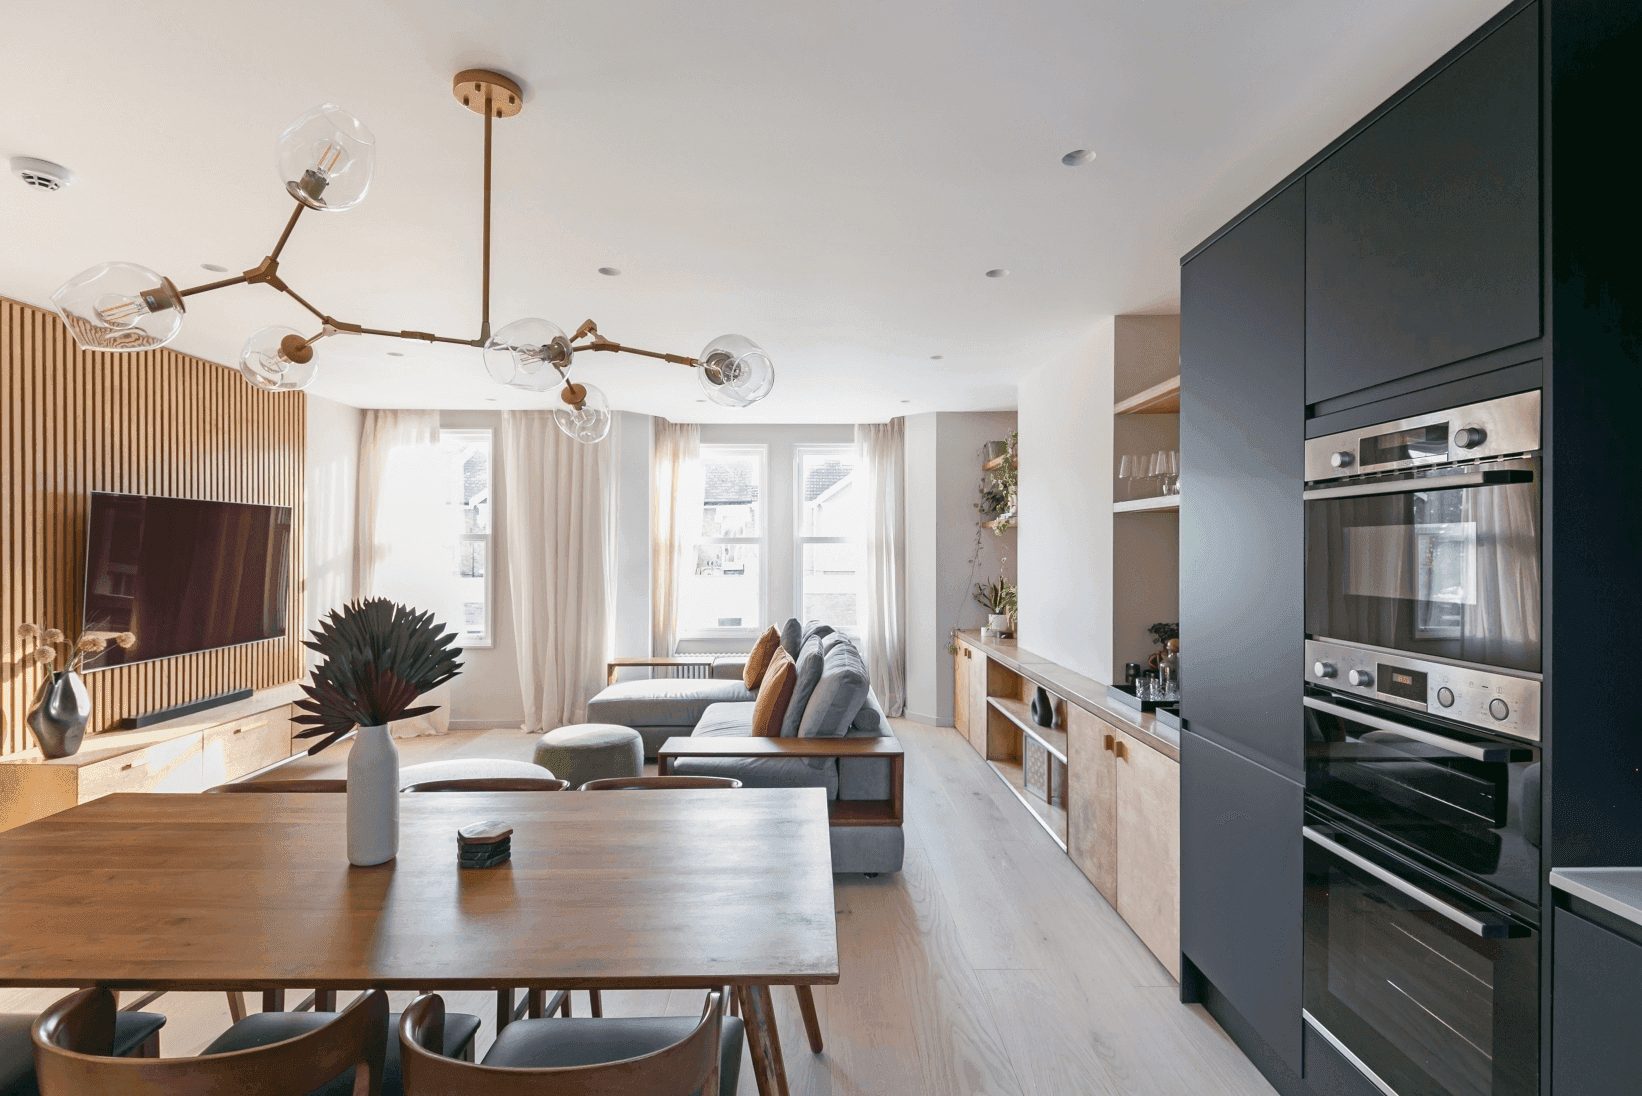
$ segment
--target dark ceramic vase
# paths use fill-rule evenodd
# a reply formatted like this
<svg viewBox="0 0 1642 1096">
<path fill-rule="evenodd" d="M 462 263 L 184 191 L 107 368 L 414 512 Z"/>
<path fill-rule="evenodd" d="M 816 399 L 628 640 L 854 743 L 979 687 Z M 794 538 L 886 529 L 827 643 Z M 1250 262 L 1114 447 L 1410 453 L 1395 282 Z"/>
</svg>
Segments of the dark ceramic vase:
<svg viewBox="0 0 1642 1096">
<path fill-rule="evenodd" d="M 74 755 L 80 749 L 91 710 L 91 701 L 82 679 L 74 670 L 48 674 L 37 693 L 34 707 L 27 716 L 27 722 L 39 744 L 45 758 L 61 758 Z"/>
<path fill-rule="evenodd" d="M 1031 703 L 1031 712 L 1034 722 L 1038 725 L 1044 727 L 1052 727 L 1054 722 L 1054 713 L 1053 702 L 1044 687 L 1038 686 Z"/>
</svg>

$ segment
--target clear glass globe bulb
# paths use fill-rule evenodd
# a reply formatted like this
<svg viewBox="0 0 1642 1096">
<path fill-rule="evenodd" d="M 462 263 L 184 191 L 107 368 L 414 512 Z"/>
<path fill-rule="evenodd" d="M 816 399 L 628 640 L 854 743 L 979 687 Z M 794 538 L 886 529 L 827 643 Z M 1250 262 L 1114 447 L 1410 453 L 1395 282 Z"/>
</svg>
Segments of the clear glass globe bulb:
<svg viewBox="0 0 1642 1096">
<path fill-rule="evenodd" d="M 498 383 L 524 391 L 543 392 L 558 388 L 564 381 L 561 371 L 569 368 L 572 355 L 570 340 L 560 327 L 544 319 L 526 318 L 510 323 L 493 334 L 483 347 L 485 365 L 492 378 Z"/>
<path fill-rule="evenodd" d="M 132 352 L 153 349 L 169 342 L 180 330 L 186 305 L 172 282 L 155 271 L 134 263 L 112 262 L 91 268 L 66 281 L 52 296 L 52 303 L 80 347 L 91 351 Z"/>
<path fill-rule="evenodd" d="M 367 194 L 374 169 L 374 136 L 357 118 L 329 102 L 307 112 L 284 129 L 277 142 L 277 165 L 280 177 L 290 194 L 309 208 L 322 211 L 341 211 L 359 204 Z"/>
<path fill-rule="evenodd" d="M 569 437 L 584 444 L 597 443 L 607 436 L 613 422 L 606 395 L 597 386 L 582 384 L 585 394 L 579 409 L 567 404 L 553 411 L 554 419 L 559 428 Z"/>
<path fill-rule="evenodd" d="M 292 361 L 282 350 L 281 343 L 288 336 L 303 338 L 300 332 L 286 326 L 268 326 L 254 333 L 244 345 L 238 363 L 239 370 L 248 382 L 257 388 L 266 391 L 291 391 L 305 388 L 317 377 L 317 365 L 312 358 L 305 362 Z"/>
<path fill-rule="evenodd" d="M 711 341 L 698 357 L 698 372 L 701 385 L 709 399 L 721 405 L 733 407 L 745 407 L 767 396 L 772 389 L 775 378 L 773 364 L 765 351 L 750 339 L 734 334 L 719 337 Z"/>
</svg>

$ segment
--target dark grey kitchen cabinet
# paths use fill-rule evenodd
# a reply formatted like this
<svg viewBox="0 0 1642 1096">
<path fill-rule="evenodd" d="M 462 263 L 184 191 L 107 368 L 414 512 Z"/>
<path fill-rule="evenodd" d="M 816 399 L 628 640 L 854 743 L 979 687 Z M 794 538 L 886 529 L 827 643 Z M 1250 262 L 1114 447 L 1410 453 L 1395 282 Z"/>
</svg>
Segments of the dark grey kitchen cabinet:
<svg viewBox="0 0 1642 1096">
<path fill-rule="evenodd" d="M 1180 618 L 1184 716 L 1193 730 L 1297 781 L 1303 780 L 1302 671 L 1304 625 L 1302 488 L 1305 402 L 1305 183 L 1302 179 L 1270 199 L 1182 266 L 1180 442 L 1184 491 L 1180 513 Z"/>
<path fill-rule="evenodd" d="M 1538 4 L 1500 25 L 1311 170 L 1306 178 L 1306 400 L 1310 404 L 1538 338 L 1541 333 L 1540 120 Z"/>
<path fill-rule="evenodd" d="M 1637 1091 L 1642 1078 L 1642 946 L 1563 908 L 1555 912 L 1555 961 L 1552 1006 L 1552 1091 L 1559 1096 Z"/>
<path fill-rule="evenodd" d="M 1189 960 L 1295 1074 L 1302 1073 L 1303 787 L 1187 731 L 1181 735 L 1181 949 Z"/>
</svg>

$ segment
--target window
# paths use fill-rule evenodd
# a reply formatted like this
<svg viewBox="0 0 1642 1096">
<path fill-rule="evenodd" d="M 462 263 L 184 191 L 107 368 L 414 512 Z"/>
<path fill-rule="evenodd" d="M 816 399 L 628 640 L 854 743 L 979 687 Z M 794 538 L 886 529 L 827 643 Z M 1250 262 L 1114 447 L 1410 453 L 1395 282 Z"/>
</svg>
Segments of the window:
<svg viewBox="0 0 1642 1096">
<path fill-rule="evenodd" d="M 702 522 L 686 554 L 687 565 L 679 590 L 678 628 L 681 635 L 708 636 L 758 631 L 766 620 L 764 570 L 767 515 L 765 493 L 766 447 L 703 444 L 700 448 L 703 484 Z"/>
<path fill-rule="evenodd" d="M 493 435 L 490 429 L 445 429 L 440 432 L 445 505 L 455 509 L 457 538 L 452 548 L 451 595 L 447 600 L 459 643 L 465 647 L 493 646 L 491 583 L 492 516 L 491 464 Z"/>
<path fill-rule="evenodd" d="M 849 634 L 858 635 L 865 621 L 861 606 L 862 553 L 860 492 L 856 488 L 853 445 L 814 445 L 795 447 L 796 527 L 794 559 L 794 602 L 799 620 L 823 620 Z"/>
</svg>

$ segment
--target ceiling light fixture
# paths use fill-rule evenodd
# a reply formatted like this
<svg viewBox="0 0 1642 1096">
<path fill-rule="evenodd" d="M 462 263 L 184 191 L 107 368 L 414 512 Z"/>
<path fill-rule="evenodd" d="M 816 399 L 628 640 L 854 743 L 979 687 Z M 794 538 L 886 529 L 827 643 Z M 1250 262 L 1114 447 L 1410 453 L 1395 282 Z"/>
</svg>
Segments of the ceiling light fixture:
<svg viewBox="0 0 1642 1096">
<path fill-rule="evenodd" d="M 54 305 L 81 348 L 107 352 L 137 352 L 164 346 L 180 331 L 187 297 L 239 284 L 264 284 L 285 294 L 317 318 L 321 329 L 309 337 L 289 327 L 267 326 L 249 337 L 238 364 L 248 382 L 267 391 L 304 389 L 315 378 L 314 343 L 335 335 L 370 335 L 481 348 L 487 370 L 498 383 L 536 393 L 558 389 L 564 406 L 553 412 L 560 429 L 580 442 L 595 443 L 607 435 L 612 422 L 608 402 L 599 388 L 570 380 L 573 355 L 585 352 L 629 353 L 693 367 L 709 400 L 741 408 L 767 396 L 774 384 L 774 366 L 762 348 L 742 335 L 714 338 L 697 358 L 634 348 L 605 338 L 589 319 L 571 337 L 549 320 L 519 319 L 492 334 L 490 315 L 492 127 L 495 119 L 515 117 L 523 108 L 522 89 L 510 78 L 488 70 L 465 70 L 454 78 L 451 91 L 462 105 L 484 117 L 481 319 L 478 337 L 469 339 L 411 330 L 390 330 L 337 320 L 296 293 L 279 275 L 279 257 L 303 211 L 340 212 L 359 204 L 368 194 L 374 170 L 375 138 L 359 120 L 334 105 L 324 104 L 297 118 L 279 137 L 276 150 L 280 179 L 297 204 L 270 254 L 239 276 L 179 290 L 171 280 L 144 266 L 121 262 L 103 264 L 76 275 L 51 295 Z M 620 270 L 605 266 L 599 273 L 614 277 Z"/>
<path fill-rule="evenodd" d="M 621 269 L 613 267 L 606 266 L 598 268 L 598 273 L 605 276 L 613 277 L 621 275 Z"/>
<path fill-rule="evenodd" d="M 1082 166 L 1096 159 L 1096 152 L 1084 149 L 1078 149 L 1067 153 L 1060 160 L 1066 166 L 1075 167 Z"/>
<path fill-rule="evenodd" d="M 996 268 L 985 271 L 985 276 L 989 278 L 996 279 L 1005 277 L 1011 272 L 1007 269 L 1003 268 Z"/>
<path fill-rule="evenodd" d="M 18 156 L 10 158 L 9 165 L 13 173 L 27 185 L 36 189 L 48 191 L 56 191 L 70 185 L 75 181 L 75 177 L 71 171 L 61 165 L 31 157 Z"/>
</svg>

